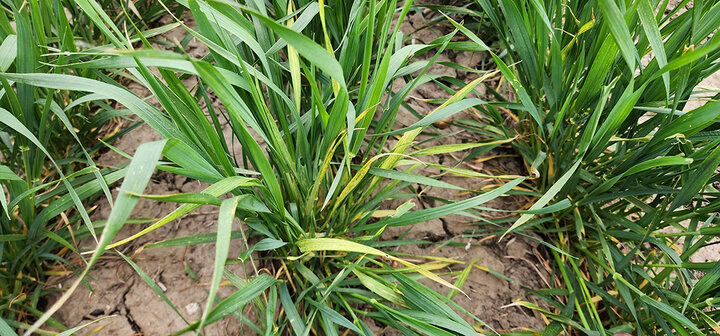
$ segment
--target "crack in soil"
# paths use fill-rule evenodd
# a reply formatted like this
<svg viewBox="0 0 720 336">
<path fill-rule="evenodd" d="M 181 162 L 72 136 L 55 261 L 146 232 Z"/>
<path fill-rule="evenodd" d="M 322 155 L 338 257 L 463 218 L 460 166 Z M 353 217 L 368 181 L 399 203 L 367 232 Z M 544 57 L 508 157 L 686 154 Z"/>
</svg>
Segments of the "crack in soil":
<svg viewBox="0 0 720 336">
<path fill-rule="evenodd" d="M 136 322 L 134 318 L 131 313 L 130 309 L 126 303 L 128 293 L 130 292 L 134 284 L 134 280 L 131 280 L 122 295 L 122 309 L 124 310 L 124 314 L 121 314 L 124 316 L 131 328 L 136 334 L 143 335 L 142 329 Z"/>
<path fill-rule="evenodd" d="M 450 239 L 456 235 L 450 230 L 447 221 L 442 217 L 438 219 L 440 220 L 442 224 L 442 228 L 446 235 L 446 239 Z"/>
</svg>

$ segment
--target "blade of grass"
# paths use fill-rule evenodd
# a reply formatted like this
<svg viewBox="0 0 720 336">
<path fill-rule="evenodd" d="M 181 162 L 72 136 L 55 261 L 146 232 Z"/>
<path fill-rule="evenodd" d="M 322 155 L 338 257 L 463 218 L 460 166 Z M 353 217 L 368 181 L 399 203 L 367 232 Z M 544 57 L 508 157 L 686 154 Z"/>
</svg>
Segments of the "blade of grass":
<svg viewBox="0 0 720 336">
<path fill-rule="evenodd" d="M 222 278 L 222 274 L 229 251 L 230 235 L 233 222 L 235 218 L 235 212 L 241 197 L 248 197 L 244 195 L 238 196 L 223 200 L 219 210 L 216 249 L 214 264 L 214 268 L 206 305 L 197 330 L 202 331 L 210 312 Z"/>
</svg>

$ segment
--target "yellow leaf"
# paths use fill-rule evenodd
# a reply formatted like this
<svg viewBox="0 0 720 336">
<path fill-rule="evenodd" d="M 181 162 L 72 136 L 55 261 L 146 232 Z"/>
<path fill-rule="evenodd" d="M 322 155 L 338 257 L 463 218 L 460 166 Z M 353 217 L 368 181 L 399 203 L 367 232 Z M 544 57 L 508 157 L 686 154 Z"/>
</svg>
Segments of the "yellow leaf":
<svg viewBox="0 0 720 336">
<path fill-rule="evenodd" d="M 357 243 L 348 240 L 333 238 L 311 238 L 298 241 L 297 245 L 301 252 L 326 251 L 339 251 L 359 253 L 381 256 L 409 267 L 417 268 L 417 272 L 430 279 L 444 286 L 462 293 L 467 297 L 467 294 L 452 284 L 446 281 L 435 274 L 422 267 L 396 257 L 392 256 L 372 247 Z"/>
</svg>

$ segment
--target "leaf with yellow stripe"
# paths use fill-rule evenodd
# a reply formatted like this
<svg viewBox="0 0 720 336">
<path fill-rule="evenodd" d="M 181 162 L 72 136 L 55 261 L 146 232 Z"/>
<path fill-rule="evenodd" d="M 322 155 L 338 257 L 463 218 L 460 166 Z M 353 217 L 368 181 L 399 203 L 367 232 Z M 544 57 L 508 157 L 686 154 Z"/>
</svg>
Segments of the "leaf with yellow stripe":
<svg viewBox="0 0 720 336">
<path fill-rule="evenodd" d="M 412 263 L 390 255 L 384 252 L 369 246 L 347 240 L 334 238 L 311 238 L 297 241 L 297 245 L 301 252 L 330 251 L 337 251 L 366 254 L 380 256 L 395 261 L 408 267 L 416 268 L 416 271 L 427 278 L 453 290 L 457 290 L 467 296 L 467 294 L 452 284 L 446 281 L 435 274 L 422 267 L 419 267 Z"/>
</svg>

